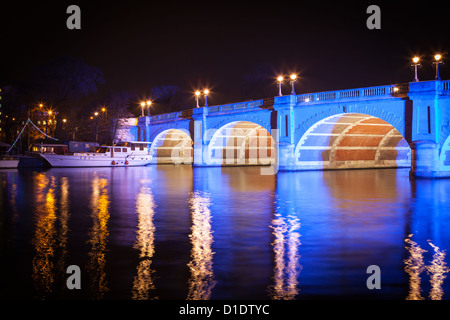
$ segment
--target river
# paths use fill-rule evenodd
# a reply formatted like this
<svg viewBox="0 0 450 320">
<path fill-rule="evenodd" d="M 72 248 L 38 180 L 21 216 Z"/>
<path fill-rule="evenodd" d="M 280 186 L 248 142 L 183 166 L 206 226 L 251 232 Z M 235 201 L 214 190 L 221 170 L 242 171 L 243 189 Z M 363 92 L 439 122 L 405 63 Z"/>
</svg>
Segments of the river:
<svg viewBox="0 0 450 320">
<path fill-rule="evenodd" d="M 157 299 L 161 300 L 184 299 L 276 299 L 450 299 L 450 285 L 447 253 L 450 247 L 450 180 L 410 180 L 406 169 L 279 172 L 275 175 L 261 175 L 261 167 L 193 167 L 185 165 L 157 165 L 145 167 L 87 168 L 69 168 L 1 170 L 0 199 L 1 275 L 0 297 L 4 299 Z M 66 268 L 72 265 L 79 266 L 80 289 L 69 289 L 66 282 L 71 275 Z M 368 288 L 369 266 L 378 266 L 379 288 Z"/>
</svg>

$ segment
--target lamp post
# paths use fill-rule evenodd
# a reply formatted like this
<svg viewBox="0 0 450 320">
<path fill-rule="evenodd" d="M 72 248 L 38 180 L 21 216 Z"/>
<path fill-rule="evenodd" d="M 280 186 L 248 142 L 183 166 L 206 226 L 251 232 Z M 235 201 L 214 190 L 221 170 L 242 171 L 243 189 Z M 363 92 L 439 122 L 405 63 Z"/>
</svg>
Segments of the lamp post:
<svg viewBox="0 0 450 320">
<path fill-rule="evenodd" d="M 52 114 L 53 113 L 52 110 L 48 110 L 47 113 L 47 119 L 45 131 L 45 134 L 49 134 L 51 129 L 48 124 L 49 124 L 50 120 L 50 117 Z"/>
<path fill-rule="evenodd" d="M 152 103 L 151 99 L 146 101 L 142 101 L 140 104 L 141 108 L 141 115 L 142 117 L 146 116 L 144 114 L 144 109 L 147 105 L 148 111 L 148 116 L 150 116 L 150 107 Z"/>
<path fill-rule="evenodd" d="M 201 92 L 197 90 L 195 93 L 196 99 L 196 107 L 199 108 L 199 98 L 201 94 Z"/>
<path fill-rule="evenodd" d="M 210 90 L 206 89 L 202 92 L 204 92 L 205 100 L 205 107 L 208 107 L 207 99 L 208 93 L 209 95 L 209 91 Z"/>
<path fill-rule="evenodd" d="M 278 84 L 279 94 L 277 95 L 282 96 L 282 85 L 284 77 L 280 75 L 280 76 L 277 77 L 277 82 Z"/>
<path fill-rule="evenodd" d="M 413 60 L 413 64 L 415 72 L 415 75 L 414 82 L 418 82 L 419 81 L 418 76 L 418 74 L 417 70 L 419 65 L 420 65 L 419 60 L 420 62 L 420 58 L 416 56 L 411 60 Z"/>
<path fill-rule="evenodd" d="M 441 54 L 438 53 L 434 55 L 435 62 L 433 62 L 436 66 L 436 73 L 435 80 L 441 80 L 439 74 L 439 64 L 442 63 L 442 58 Z"/>
<path fill-rule="evenodd" d="M 151 115 L 150 111 L 150 107 L 152 103 L 152 101 L 151 100 L 147 100 L 146 103 L 146 104 L 148 108 L 148 114 L 149 118 Z"/>
<path fill-rule="evenodd" d="M 291 95 L 295 95 L 296 94 L 295 91 L 294 85 L 297 78 L 297 75 L 295 74 L 291 74 L 290 78 L 291 80 L 292 90 Z"/>
<path fill-rule="evenodd" d="M 144 117 L 144 110 L 146 103 L 145 102 L 141 102 L 140 104 L 141 108 L 141 116 Z"/>
</svg>

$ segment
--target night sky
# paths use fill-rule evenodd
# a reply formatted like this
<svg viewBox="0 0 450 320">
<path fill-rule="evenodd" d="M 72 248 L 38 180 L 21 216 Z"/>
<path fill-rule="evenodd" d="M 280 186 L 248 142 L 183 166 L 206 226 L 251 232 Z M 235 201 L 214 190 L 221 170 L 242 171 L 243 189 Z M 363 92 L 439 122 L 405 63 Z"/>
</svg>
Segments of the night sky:
<svg viewBox="0 0 450 320">
<path fill-rule="evenodd" d="M 99 68 L 104 72 L 105 86 L 112 90 L 134 90 L 145 96 L 156 85 L 176 85 L 188 92 L 208 86 L 212 91 L 210 105 L 240 100 L 240 89 L 246 80 L 259 76 L 268 79 L 264 86 L 273 87 L 273 95 L 278 94 L 274 80 L 279 73 L 297 72 L 301 76 L 296 85 L 297 93 L 312 92 L 407 82 L 412 81 L 414 72 L 410 66 L 412 56 L 419 54 L 424 58 L 419 74 L 420 80 L 433 80 L 434 74 L 431 58 L 437 50 L 447 57 L 450 49 L 450 13 L 445 2 L 420 2 L 340 1 L 329 2 L 315 1 L 212 1 L 205 2 L 182 1 L 128 1 L 54 1 L 38 2 L 20 1 L 10 4 L 3 3 L 0 10 L 1 44 L 0 85 L 14 84 L 26 76 L 31 68 L 64 54 L 83 59 L 88 64 Z M 372 4 L 380 5 L 381 13 L 381 30 L 370 30 L 366 27 L 367 7 Z M 67 30 L 67 6 L 77 4 L 81 9 L 81 30 Z M 445 63 L 441 68 L 441 77 L 447 80 L 450 70 Z M 265 97 L 245 97 L 250 100 Z M 287 84 L 283 91 L 290 92 Z"/>
</svg>

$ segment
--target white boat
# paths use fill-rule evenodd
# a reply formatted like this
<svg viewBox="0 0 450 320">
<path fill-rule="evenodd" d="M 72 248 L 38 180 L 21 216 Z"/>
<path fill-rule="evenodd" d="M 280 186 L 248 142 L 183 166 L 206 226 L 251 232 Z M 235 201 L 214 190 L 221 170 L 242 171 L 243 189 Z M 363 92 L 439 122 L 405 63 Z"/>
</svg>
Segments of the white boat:
<svg viewBox="0 0 450 320">
<path fill-rule="evenodd" d="M 149 142 L 125 142 L 120 145 L 112 146 L 106 146 L 92 147 L 89 152 L 81 152 L 70 154 L 55 154 L 41 153 L 40 155 L 49 162 L 52 167 L 111 167 L 134 166 L 144 166 L 150 163 L 152 159 L 151 151 Z"/>
<path fill-rule="evenodd" d="M 0 157 L 0 168 L 2 169 L 7 168 L 9 169 L 18 167 L 19 159 L 16 159 L 12 157 Z"/>
</svg>

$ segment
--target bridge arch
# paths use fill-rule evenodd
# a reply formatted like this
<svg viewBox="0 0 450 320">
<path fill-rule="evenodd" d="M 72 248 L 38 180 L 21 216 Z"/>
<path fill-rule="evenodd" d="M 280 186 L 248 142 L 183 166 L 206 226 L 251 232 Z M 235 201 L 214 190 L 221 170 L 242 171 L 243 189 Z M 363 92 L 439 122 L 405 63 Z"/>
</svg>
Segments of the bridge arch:
<svg viewBox="0 0 450 320">
<path fill-rule="evenodd" d="M 270 165 L 275 163 L 276 156 L 275 141 L 267 130 L 259 124 L 248 121 L 234 121 L 219 128 L 212 136 L 208 146 L 207 161 L 209 165 L 219 165 L 223 166 L 242 165 Z"/>
<path fill-rule="evenodd" d="M 383 167 L 409 167 L 411 163 L 411 150 L 408 143 L 403 136 L 392 124 L 372 115 L 357 113 L 342 113 L 326 117 L 310 126 L 300 139 L 295 148 L 295 164 L 298 169 L 378 168 Z"/>
<path fill-rule="evenodd" d="M 153 157 L 152 162 L 160 164 L 192 164 L 193 160 L 193 143 L 189 131 L 182 129 L 168 129 L 159 133 L 153 140 L 151 147 L 151 153 Z"/>
<path fill-rule="evenodd" d="M 404 116 L 405 112 L 405 106 L 404 102 L 393 101 L 391 102 L 384 102 L 382 106 L 377 106 L 374 104 L 358 104 L 347 106 L 338 105 L 328 106 L 325 108 L 319 108 L 313 112 L 309 112 L 305 113 L 305 109 L 297 108 L 296 115 L 299 119 L 302 119 L 297 125 L 295 132 L 295 142 L 297 143 L 310 127 L 316 123 L 328 117 L 345 113 L 354 113 L 370 115 L 383 120 L 390 124 L 400 132 L 406 139 L 410 139 L 405 132 L 406 126 L 405 124 L 406 120 Z M 309 117 L 305 115 L 309 113 Z M 411 141 L 407 140 L 409 144 Z"/>
</svg>

